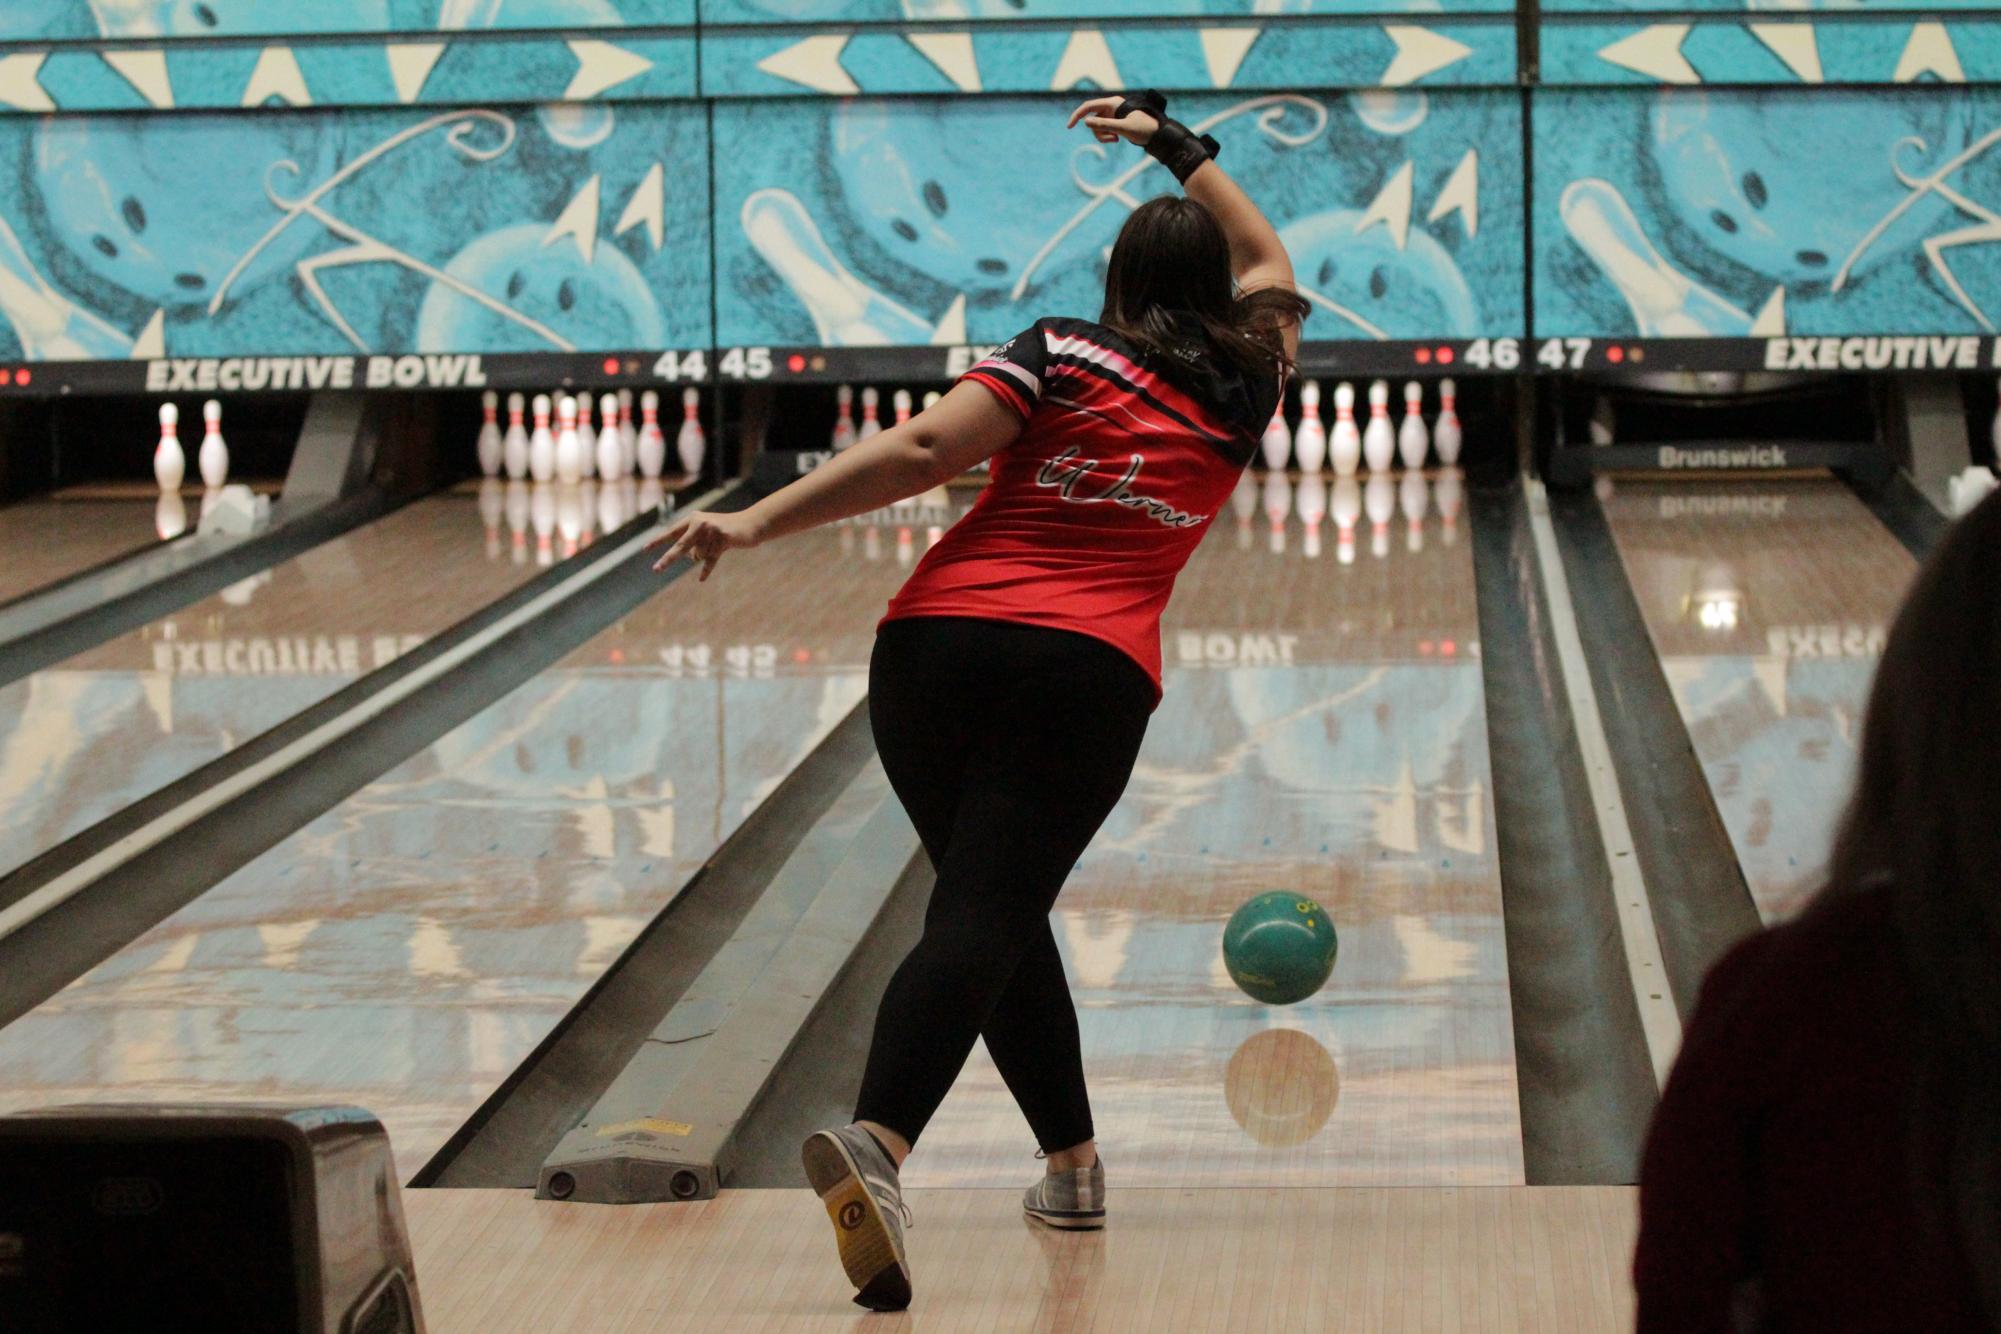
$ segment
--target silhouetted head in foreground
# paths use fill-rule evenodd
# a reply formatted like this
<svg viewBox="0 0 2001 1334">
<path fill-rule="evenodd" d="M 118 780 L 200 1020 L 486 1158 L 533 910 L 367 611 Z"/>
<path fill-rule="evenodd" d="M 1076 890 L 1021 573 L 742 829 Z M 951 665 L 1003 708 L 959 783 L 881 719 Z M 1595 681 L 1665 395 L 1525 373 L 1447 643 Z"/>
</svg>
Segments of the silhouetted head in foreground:
<svg viewBox="0 0 2001 1334">
<path fill-rule="evenodd" d="M 1898 939 L 1882 943 L 1903 952 L 1921 1016 L 1921 1031 L 1910 1035 L 1920 1075 L 1916 1090 L 1918 1162 L 1944 1165 L 1942 1178 L 1919 1181 L 1921 1197 L 1937 1206 L 1974 1272 L 1986 1315 L 2001 1328 L 2001 779 L 2001 516 L 2000 492 L 1955 524 L 1916 580 L 1889 636 L 1868 704 L 1856 788 L 1836 837 L 1828 892 L 1836 894 L 1885 883 L 1894 895 Z"/>
</svg>

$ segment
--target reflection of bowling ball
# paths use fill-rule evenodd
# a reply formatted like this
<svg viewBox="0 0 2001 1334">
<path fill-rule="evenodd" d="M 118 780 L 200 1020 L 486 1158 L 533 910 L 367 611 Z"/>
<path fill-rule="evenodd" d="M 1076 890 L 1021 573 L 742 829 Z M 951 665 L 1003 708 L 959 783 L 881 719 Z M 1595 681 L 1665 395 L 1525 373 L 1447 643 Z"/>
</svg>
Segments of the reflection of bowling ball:
<svg viewBox="0 0 2001 1334">
<path fill-rule="evenodd" d="M 1225 1071 L 1225 1096 L 1230 1112 L 1240 1127 L 1262 1146 L 1278 1148 L 1301 1144 L 1319 1132 L 1331 1115 L 1339 1099 L 1339 1074 L 1333 1059 L 1320 1043 L 1306 1033 L 1285 1028 L 1260 1031 L 1245 1041 L 1232 1056 Z"/>
<path fill-rule="evenodd" d="M 1337 956 L 1338 939 L 1329 915 L 1314 901 L 1289 891 L 1273 891 L 1251 898 L 1232 915 L 1223 934 L 1223 953 L 1226 967 L 1239 988 L 1254 999 L 1273 1005 L 1293 1004 L 1315 994 L 1328 979 Z"/>
</svg>

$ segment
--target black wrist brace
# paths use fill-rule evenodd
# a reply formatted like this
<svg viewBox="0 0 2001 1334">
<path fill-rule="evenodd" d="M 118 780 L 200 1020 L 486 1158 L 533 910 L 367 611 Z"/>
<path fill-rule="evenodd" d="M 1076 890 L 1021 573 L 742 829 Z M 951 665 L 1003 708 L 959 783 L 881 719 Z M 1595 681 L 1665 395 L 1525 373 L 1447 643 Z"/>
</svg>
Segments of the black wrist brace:
<svg viewBox="0 0 2001 1334">
<path fill-rule="evenodd" d="M 1220 144 L 1210 135 L 1195 135 L 1188 127 L 1166 115 L 1166 97 L 1155 90 L 1141 90 L 1127 94 L 1115 113 L 1115 118 L 1123 118 L 1136 110 L 1145 111 L 1160 123 L 1146 146 L 1146 152 L 1169 169 L 1180 183 L 1184 183 L 1205 162 L 1220 156 Z"/>
</svg>

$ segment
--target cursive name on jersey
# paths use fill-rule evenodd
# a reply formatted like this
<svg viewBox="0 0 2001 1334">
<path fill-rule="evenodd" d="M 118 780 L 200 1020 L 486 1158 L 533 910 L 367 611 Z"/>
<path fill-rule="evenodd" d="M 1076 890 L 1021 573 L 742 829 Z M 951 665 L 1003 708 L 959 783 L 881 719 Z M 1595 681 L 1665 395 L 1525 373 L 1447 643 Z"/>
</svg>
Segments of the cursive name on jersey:
<svg viewBox="0 0 2001 1334">
<path fill-rule="evenodd" d="M 1080 450 L 1071 446 L 1044 463 L 1037 476 L 1037 485 L 1056 488 L 1066 502 L 1080 504 L 1114 503 L 1140 512 L 1169 528 L 1194 528 L 1208 521 L 1206 517 L 1190 514 L 1162 501 L 1135 491 L 1132 486 L 1143 468 L 1143 455 L 1131 455 L 1126 471 L 1112 484 L 1094 493 L 1086 493 L 1082 488 L 1098 460 L 1079 458 Z"/>
</svg>

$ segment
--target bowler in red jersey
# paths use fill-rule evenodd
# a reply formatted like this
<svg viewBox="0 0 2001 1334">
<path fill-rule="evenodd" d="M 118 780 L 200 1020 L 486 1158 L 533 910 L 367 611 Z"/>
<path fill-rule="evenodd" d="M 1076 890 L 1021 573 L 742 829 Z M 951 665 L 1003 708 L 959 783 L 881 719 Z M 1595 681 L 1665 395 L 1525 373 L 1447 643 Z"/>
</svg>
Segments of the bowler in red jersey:
<svg viewBox="0 0 2001 1334">
<path fill-rule="evenodd" d="M 807 1177 L 826 1206 L 858 1304 L 887 1311 L 908 1306 L 912 1290 L 898 1172 L 979 1039 L 983 1039 L 1048 1161 L 1022 1202 L 1028 1218 L 1057 1229 L 1102 1228 L 1108 1213 L 1073 1005 L 1049 917 L 1067 875 L 1122 794 L 1161 691 L 1160 619 L 1177 577 L 1238 481 L 1282 397 L 1307 309 L 1275 229 L 1215 161 L 1220 146 L 1168 117 L 1164 97 L 1148 92 L 1089 100 L 1071 115 L 1104 142 L 1132 141 L 1172 172 L 1186 193 L 1149 200 L 1128 217 L 1110 256 L 1099 318 L 1043 317 L 973 367 L 939 403 L 740 512 L 690 514 L 657 538 L 661 567 L 681 558 L 701 563 L 704 580 L 726 553 L 902 501 L 990 460 L 991 485 L 917 566 L 881 621 L 871 663 L 869 709 L 879 756 L 938 873 L 921 939 L 895 973 L 881 1001 L 853 1124 L 815 1133 L 801 1149 Z"/>
</svg>

